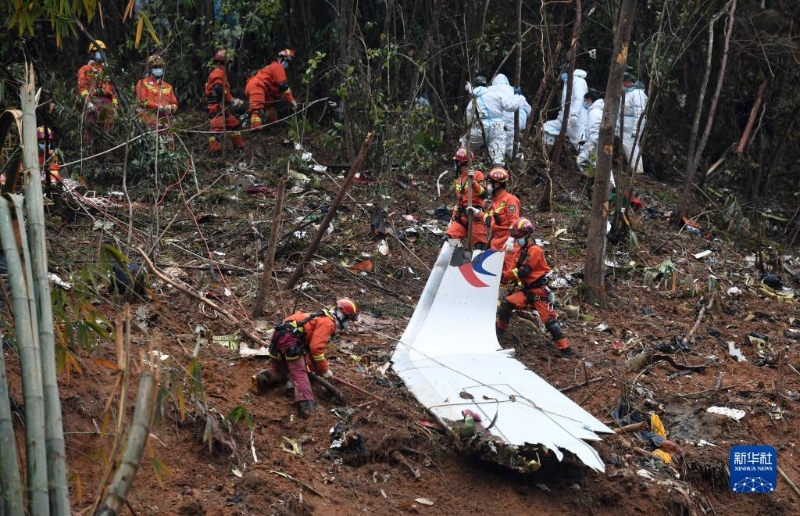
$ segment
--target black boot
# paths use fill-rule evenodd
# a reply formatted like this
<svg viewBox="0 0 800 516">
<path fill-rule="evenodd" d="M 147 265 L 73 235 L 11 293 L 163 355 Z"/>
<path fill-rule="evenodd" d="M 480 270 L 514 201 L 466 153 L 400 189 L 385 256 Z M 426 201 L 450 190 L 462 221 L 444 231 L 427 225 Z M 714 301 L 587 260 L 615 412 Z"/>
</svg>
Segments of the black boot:
<svg viewBox="0 0 800 516">
<path fill-rule="evenodd" d="M 265 392 L 274 385 L 280 382 L 280 379 L 276 377 L 275 373 L 269 369 L 265 369 L 250 378 L 250 391 L 254 394 L 261 394 Z"/>
<path fill-rule="evenodd" d="M 306 420 L 313 413 L 317 411 L 316 403 L 312 400 L 303 400 L 296 403 L 299 416 Z"/>
</svg>

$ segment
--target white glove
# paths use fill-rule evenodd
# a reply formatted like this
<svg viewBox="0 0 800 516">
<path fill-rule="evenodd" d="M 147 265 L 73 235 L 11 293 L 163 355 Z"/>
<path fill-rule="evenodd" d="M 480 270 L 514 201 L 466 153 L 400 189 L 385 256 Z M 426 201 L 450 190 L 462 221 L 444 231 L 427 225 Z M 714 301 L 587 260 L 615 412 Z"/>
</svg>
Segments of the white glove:
<svg viewBox="0 0 800 516">
<path fill-rule="evenodd" d="M 324 378 L 329 379 L 334 377 L 334 375 L 331 369 L 330 368 L 325 372 L 320 375 Z"/>
<path fill-rule="evenodd" d="M 570 115 L 568 125 L 573 126 L 577 124 L 578 122 L 578 115 L 574 114 L 572 115 Z"/>
<path fill-rule="evenodd" d="M 91 102 L 87 102 L 86 105 L 86 110 L 90 112 L 97 112 L 97 109 L 95 105 Z"/>
<path fill-rule="evenodd" d="M 512 253 L 514 250 L 514 240 L 516 240 L 512 237 L 509 237 L 506 242 L 505 245 L 505 252 L 508 253 Z"/>
<path fill-rule="evenodd" d="M 237 98 L 233 98 L 231 103 L 232 107 L 240 107 L 243 103 L 243 101 L 242 100 Z"/>
<path fill-rule="evenodd" d="M 472 94 L 473 93 L 473 89 L 471 84 L 468 80 L 465 84 L 465 90 L 468 94 Z"/>
<path fill-rule="evenodd" d="M 476 215 L 480 213 L 481 211 L 479 208 L 472 206 L 468 207 L 466 209 L 467 212 L 473 215 Z"/>
<path fill-rule="evenodd" d="M 298 105 L 296 101 L 292 101 L 291 104 L 292 109 L 295 110 L 297 109 Z"/>
</svg>

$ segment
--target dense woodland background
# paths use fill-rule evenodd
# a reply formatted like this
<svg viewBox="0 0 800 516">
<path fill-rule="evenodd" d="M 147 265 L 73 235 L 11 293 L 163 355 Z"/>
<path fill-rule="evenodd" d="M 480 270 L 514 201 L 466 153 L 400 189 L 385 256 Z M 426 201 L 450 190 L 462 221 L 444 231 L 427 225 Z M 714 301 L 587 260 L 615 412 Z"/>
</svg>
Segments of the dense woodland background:
<svg viewBox="0 0 800 516">
<path fill-rule="evenodd" d="M 242 97 L 245 80 L 284 47 L 295 49 L 297 57 L 290 71 L 291 86 L 301 101 L 310 106 L 300 123 L 289 124 L 302 135 L 320 129 L 330 150 L 342 160 L 352 159 L 358 143 L 369 130 L 376 130 L 381 152 L 372 153 L 374 170 L 423 173 L 451 151 L 463 126 L 464 82 L 478 71 L 491 76 L 501 70 L 524 89 L 538 122 L 554 116 L 560 99 L 559 73 L 565 68 L 575 16 L 575 2 L 521 2 L 522 69 L 516 71 L 517 2 L 395 1 L 209 1 L 132 1 L 126 21 L 126 2 L 104 2 L 86 26 L 90 33 L 108 44 L 110 62 L 119 87 L 129 97 L 150 53 L 159 52 L 168 62 L 166 77 L 178 91 L 182 113 L 203 108 L 202 90 L 213 48 L 223 43 L 237 50 L 231 79 L 235 92 Z M 698 166 L 701 181 L 706 170 L 738 143 L 761 87 L 764 94 L 748 149 L 716 170 L 710 182 L 736 191 L 746 212 L 756 208 L 758 198 L 798 191 L 800 148 L 797 144 L 798 101 L 796 87 L 800 66 L 800 45 L 794 24 L 800 15 L 800 4 L 783 0 L 746 0 L 738 2 L 727 68 L 710 139 Z M 650 126 L 644 146 L 646 171 L 657 178 L 680 182 L 685 175 L 691 126 L 706 65 L 709 21 L 729 4 L 720 0 L 639 1 L 633 28 L 628 66 L 646 86 L 650 99 Z M 17 103 L 11 87 L 25 58 L 35 62 L 44 88 L 50 91 L 60 108 L 54 124 L 59 126 L 66 154 L 79 140 L 75 72 L 86 61 L 87 38 L 65 19 L 59 36 L 45 15 L 20 36 L 18 25 L 0 35 L 6 106 Z M 606 84 L 615 27 L 617 1 L 583 1 L 575 67 L 587 70 L 589 86 L 602 92 Z M 721 63 L 726 15 L 715 24 L 710 81 L 704 101 L 706 112 Z M 523 147 L 534 157 L 544 158 L 535 125 Z M 414 111 L 417 96 L 429 97 L 434 118 Z M 7 2 L 3 23 L 14 26 L 14 2 Z M 336 111 L 330 108 L 321 97 L 337 103 Z M 571 169 L 573 160 L 566 159 L 560 165 Z"/>
</svg>

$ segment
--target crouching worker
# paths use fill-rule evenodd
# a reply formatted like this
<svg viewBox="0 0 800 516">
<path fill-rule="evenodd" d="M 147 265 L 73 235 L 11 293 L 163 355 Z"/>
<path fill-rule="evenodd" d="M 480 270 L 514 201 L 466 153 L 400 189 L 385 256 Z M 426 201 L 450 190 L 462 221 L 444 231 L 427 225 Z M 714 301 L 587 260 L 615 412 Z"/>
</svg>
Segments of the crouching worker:
<svg viewBox="0 0 800 516">
<path fill-rule="evenodd" d="M 533 225 L 531 221 L 525 218 L 520 218 L 512 224 L 509 234 L 520 247 L 512 269 L 504 268 L 502 275 L 502 283 L 516 286 L 499 304 L 496 321 L 496 329 L 499 336 L 506 330 L 514 310 L 519 310 L 532 307 L 536 309 L 545 327 L 552 336 L 556 347 L 564 357 L 572 356 L 572 351 L 554 310 L 555 296 L 547 286 L 548 281 L 547 276 L 550 270 L 541 247 L 532 242 Z"/>
<path fill-rule="evenodd" d="M 295 403 L 300 416 L 307 418 L 316 408 L 308 375 L 310 371 L 326 378 L 333 378 L 333 373 L 324 354 L 325 347 L 330 338 L 337 331 L 348 327 L 348 321 L 358 319 L 359 312 L 358 305 L 349 298 L 339 298 L 335 307 L 325 309 L 311 314 L 299 311 L 286 318 L 275 330 L 269 351 L 271 360 L 270 368 L 259 372 L 251 378 L 250 390 L 257 394 L 263 393 L 272 386 L 283 384 L 289 379 L 294 386 Z"/>
</svg>

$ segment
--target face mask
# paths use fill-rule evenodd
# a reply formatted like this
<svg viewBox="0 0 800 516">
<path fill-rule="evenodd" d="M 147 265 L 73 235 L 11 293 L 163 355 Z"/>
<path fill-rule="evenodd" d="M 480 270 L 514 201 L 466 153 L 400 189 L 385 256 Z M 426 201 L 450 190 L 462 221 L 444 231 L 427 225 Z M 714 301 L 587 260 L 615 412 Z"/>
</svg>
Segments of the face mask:
<svg viewBox="0 0 800 516">
<path fill-rule="evenodd" d="M 38 146 L 39 152 L 45 152 L 45 147 L 46 147 L 44 143 L 39 143 Z"/>
<path fill-rule="evenodd" d="M 163 69 L 161 68 L 153 68 L 152 70 L 152 74 L 155 78 L 159 78 L 163 77 Z"/>
<path fill-rule="evenodd" d="M 563 72 L 560 77 L 561 81 L 566 82 L 566 81 L 568 78 L 568 74 L 567 72 Z"/>
<path fill-rule="evenodd" d="M 590 105 L 585 103 L 583 105 L 583 109 L 588 111 L 590 107 Z"/>
<path fill-rule="evenodd" d="M 521 237 L 515 239 L 516 244 L 521 247 L 524 247 L 526 243 L 526 239 L 525 237 Z"/>
<path fill-rule="evenodd" d="M 102 56 L 101 52 L 97 51 L 94 54 L 94 60 L 97 62 L 103 62 L 104 60 L 103 56 Z"/>
<path fill-rule="evenodd" d="M 289 65 L 289 62 L 285 60 L 281 60 L 281 65 L 285 70 L 288 69 Z"/>
</svg>

